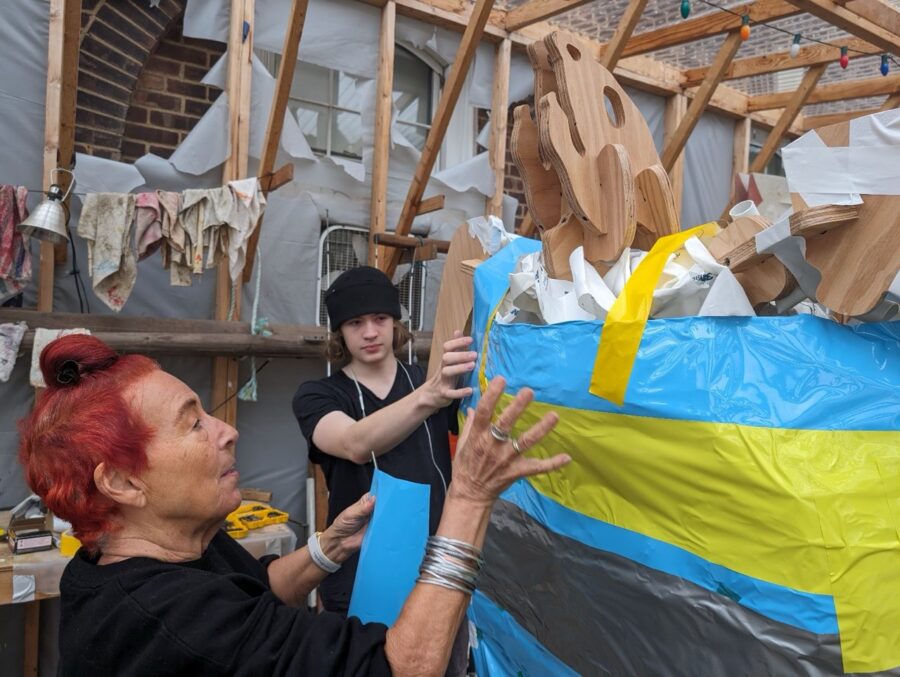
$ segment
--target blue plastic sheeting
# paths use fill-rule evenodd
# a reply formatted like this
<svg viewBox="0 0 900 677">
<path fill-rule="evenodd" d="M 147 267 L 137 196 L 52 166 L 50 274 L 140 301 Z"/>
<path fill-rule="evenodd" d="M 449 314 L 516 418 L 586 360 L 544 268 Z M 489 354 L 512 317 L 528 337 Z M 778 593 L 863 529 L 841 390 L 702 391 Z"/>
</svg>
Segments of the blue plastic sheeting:
<svg viewBox="0 0 900 677">
<path fill-rule="evenodd" d="M 807 315 L 784 317 L 748 318 L 693 317 L 648 321 L 629 383 L 624 408 L 588 393 L 591 371 L 585 360 L 594 356 L 603 326 L 596 322 L 570 322 L 547 326 L 493 324 L 489 341 L 487 376 L 504 375 L 511 393 L 525 386 L 533 388 L 538 401 L 581 409 L 670 419 L 696 420 L 764 427 L 816 430 L 900 430 L 900 323 L 871 324 L 861 331 Z M 520 368 L 526 355 L 529 369 Z M 553 350 L 540 350 L 552 344 Z"/>
<path fill-rule="evenodd" d="M 784 317 L 748 318 L 715 318 L 695 317 L 648 321 L 622 408 L 589 393 L 591 370 L 584 358 L 595 355 L 602 327 L 600 322 L 570 322 L 546 326 L 520 324 L 491 326 L 486 376 L 504 375 L 509 393 L 527 385 L 535 390 L 536 400 L 581 409 L 674 419 L 697 420 L 767 427 L 815 430 L 900 430 L 900 323 L 866 324 L 851 328 L 807 315 Z M 506 292 L 508 275 L 519 257 L 541 246 L 533 240 L 518 239 L 476 269 L 473 331 L 476 349 L 483 352 L 483 332 L 490 315 Z M 527 357 L 528 370 L 520 368 Z M 477 388 L 476 374 L 470 384 Z"/>
<path fill-rule="evenodd" d="M 684 579 L 713 592 L 727 595 L 738 603 L 771 619 L 821 635 L 838 633 L 838 624 L 832 596 L 802 592 L 751 577 L 716 564 L 674 545 L 592 518 L 571 510 L 545 497 L 525 481 L 519 480 L 500 497 L 516 505 L 549 529 L 594 548 L 616 554 L 649 567 Z"/>
<path fill-rule="evenodd" d="M 513 619 L 509 613 L 499 607 L 476 589 L 468 613 L 477 630 L 477 644 L 473 650 L 476 673 L 482 676 L 494 675 L 501 676 L 527 675 L 560 677 L 577 676 L 575 672 L 551 653 Z"/>
<path fill-rule="evenodd" d="M 348 614 L 357 617 L 364 623 L 379 622 L 389 626 L 394 624 L 404 603 L 414 587 L 428 537 L 430 498 L 430 486 L 396 478 L 376 469 L 370 491 L 376 498 L 375 511 L 364 536 Z"/>
</svg>

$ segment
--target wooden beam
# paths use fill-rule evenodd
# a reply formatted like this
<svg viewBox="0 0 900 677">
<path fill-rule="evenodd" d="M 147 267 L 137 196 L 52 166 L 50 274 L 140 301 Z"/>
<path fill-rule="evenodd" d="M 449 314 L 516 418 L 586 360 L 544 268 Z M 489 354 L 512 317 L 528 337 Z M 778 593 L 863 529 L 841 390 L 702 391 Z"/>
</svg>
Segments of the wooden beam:
<svg viewBox="0 0 900 677">
<path fill-rule="evenodd" d="M 678 128 L 667 143 L 661 159 L 664 168 L 668 171 L 673 167 L 687 142 L 690 135 L 699 120 L 721 79 L 725 70 L 739 48 L 742 42 L 738 31 L 727 36 L 719 50 L 706 78 L 697 91 L 687 111 Z"/>
<path fill-rule="evenodd" d="M 794 6 L 878 47 L 887 52 L 900 56 L 900 36 L 892 32 L 878 23 L 872 21 L 830 0 L 789 0 Z"/>
<path fill-rule="evenodd" d="M 683 94 L 675 94 L 666 99 L 664 115 L 664 147 L 668 147 L 685 117 L 688 106 L 688 100 Z M 668 170 L 676 210 L 676 214 L 681 214 L 683 195 L 684 157 L 680 155 Z"/>
<path fill-rule="evenodd" d="M 459 0 L 396 0 L 397 14 L 418 20 L 427 24 L 462 32 L 468 24 L 470 19 L 473 15 L 473 4 L 467 1 Z M 492 42 L 498 42 L 507 38 L 512 38 L 515 44 L 516 38 L 506 29 L 507 11 L 502 9 L 492 9 L 489 20 L 484 30 L 485 39 Z M 387 0 L 359 0 L 365 4 L 383 8 Z"/>
<path fill-rule="evenodd" d="M 850 50 L 872 54 L 879 54 L 882 50 L 858 38 L 852 38 L 844 42 L 827 45 L 814 44 L 801 47 L 797 57 L 791 57 L 789 51 L 784 51 L 734 60 L 727 69 L 723 79 L 728 80 L 816 65 L 835 63 L 839 55 L 841 46 L 845 44 Z M 708 67 L 690 68 L 684 71 L 684 86 L 690 87 L 699 85 L 707 75 Z"/>
<path fill-rule="evenodd" d="M 506 30 L 515 31 L 535 23 L 546 20 L 562 13 L 586 4 L 592 0 L 531 0 L 508 12 L 506 22 Z"/>
<path fill-rule="evenodd" d="M 673 18 L 671 25 L 635 35 L 629 40 L 623 52 L 624 57 L 642 54 L 738 30 L 741 25 L 741 17 L 736 15 L 749 14 L 752 23 L 762 23 L 799 14 L 803 11 L 784 0 L 758 0 L 744 5 L 728 8 L 733 14 L 715 10 L 692 19 L 682 21 Z M 678 11 L 673 5 L 672 12 Z"/>
<path fill-rule="evenodd" d="M 388 253 L 386 249 L 375 244 L 373 237 L 386 231 L 387 205 L 386 195 L 387 191 L 390 143 L 393 105 L 393 82 L 395 51 L 396 2 L 388 0 L 382 10 L 375 110 L 375 121 L 372 169 L 372 189 L 370 207 L 368 262 L 369 266 L 377 266 L 384 260 Z"/>
<path fill-rule="evenodd" d="M 878 111 L 892 110 L 896 108 L 900 107 L 900 93 L 895 93 L 887 98 Z"/>
<path fill-rule="evenodd" d="M 778 148 L 781 140 L 815 88 L 826 67 L 822 64 L 808 68 L 801 82 L 788 105 L 784 109 L 777 124 L 770 132 L 768 138 L 750 166 L 750 172 L 762 172 Z"/>
<path fill-rule="evenodd" d="M 880 26 L 897 35 L 900 35 L 900 11 L 883 0 L 851 0 L 839 2 L 850 11 Z"/>
<path fill-rule="evenodd" d="M 804 129 L 808 130 L 848 121 L 860 117 L 878 112 L 879 108 L 866 109 L 827 114 L 812 116 L 805 116 L 803 123 Z"/>
<path fill-rule="evenodd" d="M 743 118 L 735 123 L 733 142 L 733 174 L 746 173 L 749 171 L 749 155 L 752 127 L 752 121 L 748 118 Z"/>
<path fill-rule="evenodd" d="M 248 171 L 252 49 L 254 30 L 254 12 L 255 0 L 232 0 L 228 49 L 228 69 L 227 90 L 229 106 L 229 134 L 231 151 L 223 169 L 223 183 L 246 177 Z M 215 410 L 214 415 L 232 426 L 236 425 L 237 412 L 238 362 L 234 357 L 218 357 L 214 359 L 210 408 Z M 215 308 L 215 320 L 233 320 L 240 317 L 241 286 L 231 281 L 228 263 L 226 259 L 219 263 L 217 269 Z"/>
<path fill-rule="evenodd" d="M 48 38 L 48 56 L 45 101 L 43 160 L 43 183 L 47 190 L 51 183 L 50 171 L 60 167 L 71 168 L 74 148 L 75 102 L 77 89 L 79 34 L 81 23 L 81 0 L 50 0 Z M 38 309 L 51 311 L 53 304 L 53 293 L 56 256 L 53 243 L 41 241 L 39 246 Z M 69 186 L 69 176 L 60 175 L 59 180 L 64 190 Z"/>
<path fill-rule="evenodd" d="M 733 153 L 732 176 L 729 199 L 720 218 L 725 219 L 730 209 L 737 201 L 735 192 L 736 188 L 737 175 L 749 172 L 749 156 L 752 128 L 752 121 L 748 116 L 735 122 L 733 136 Z"/>
<path fill-rule="evenodd" d="M 407 236 L 401 236 L 390 233 L 381 233 L 376 236 L 375 241 L 381 245 L 403 249 L 431 248 L 432 247 L 439 253 L 448 253 L 450 242 L 445 240 L 440 240 Z"/>
<path fill-rule="evenodd" d="M 417 215 L 422 215 L 434 212 L 444 208 L 445 202 L 445 195 L 440 194 L 422 200 L 417 210 Z"/>
<path fill-rule="evenodd" d="M 507 124 L 509 113 L 509 86 L 511 55 L 511 42 L 507 39 L 498 44 L 496 49 L 489 148 L 490 165 L 494 174 L 494 194 L 486 200 L 486 214 L 502 218 L 502 212 L 506 166 L 507 134 Z"/>
<path fill-rule="evenodd" d="M 614 70 L 645 8 L 647 0 L 630 0 L 619 22 L 615 33 L 612 38 L 607 44 L 601 59 L 602 65 L 610 71 Z"/>
<path fill-rule="evenodd" d="M 493 0 L 477 0 L 470 20 L 460 42 L 449 76 L 446 81 L 436 113 L 433 118 L 418 165 L 415 171 L 395 232 L 400 235 L 408 234 L 445 135 L 451 117 L 492 8 Z M 391 278 L 399 260 L 400 253 L 395 250 L 385 257 L 384 271 Z"/>
<path fill-rule="evenodd" d="M 281 136 L 297 59 L 298 50 L 308 6 L 308 0 L 292 0 L 287 29 L 285 35 L 273 101 L 270 109 L 263 149 L 258 171 L 258 176 L 266 176 L 273 171 Z M 242 280 L 247 283 L 251 277 L 262 224 L 263 216 L 260 216 L 248 242 Z"/>
<path fill-rule="evenodd" d="M 32 600 L 24 604 L 24 638 L 23 677 L 38 677 L 39 673 L 40 616 L 40 600 Z"/>
<path fill-rule="evenodd" d="M 888 94 L 892 95 L 900 91 L 900 75 L 886 77 L 882 76 L 870 78 L 832 83 L 818 87 L 809 97 L 806 103 L 811 104 L 821 103 Z M 783 108 L 789 105 L 795 94 L 794 92 L 781 92 L 750 97 L 748 104 L 748 110 L 755 111 L 777 108 Z"/>
</svg>

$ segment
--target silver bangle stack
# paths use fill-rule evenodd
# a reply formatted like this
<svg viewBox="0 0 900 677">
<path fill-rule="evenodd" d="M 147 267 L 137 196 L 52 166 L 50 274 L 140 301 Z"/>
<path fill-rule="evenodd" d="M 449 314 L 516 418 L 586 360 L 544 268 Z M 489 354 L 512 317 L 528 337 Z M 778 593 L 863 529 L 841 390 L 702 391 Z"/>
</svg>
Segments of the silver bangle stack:
<svg viewBox="0 0 900 677">
<path fill-rule="evenodd" d="M 475 590 L 478 576 L 485 563 L 481 550 L 463 541 L 435 535 L 428 539 L 425 556 L 421 565 L 417 582 L 437 585 L 471 595 Z"/>
</svg>

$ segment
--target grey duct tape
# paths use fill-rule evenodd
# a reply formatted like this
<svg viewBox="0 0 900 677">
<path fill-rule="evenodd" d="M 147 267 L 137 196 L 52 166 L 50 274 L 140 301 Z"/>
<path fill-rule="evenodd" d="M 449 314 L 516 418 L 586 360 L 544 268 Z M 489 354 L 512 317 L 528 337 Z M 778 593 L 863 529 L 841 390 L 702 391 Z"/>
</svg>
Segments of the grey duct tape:
<svg viewBox="0 0 900 677">
<path fill-rule="evenodd" d="M 789 217 L 785 216 L 770 227 L 762 231 L 755 236 L 757 253 L 769 253 L 777 257 L 797 281 L 800 288 L 809 299 L 816 300 L 816 291 L 821 280 L 821 273 L 805 259 L 805 238 L 791 235 Z"/>
<path fill-rule="evenodd" d="M 818 635 L 766 618 L 738 604 L 726 594 L 715 594 L 680 578 L 663 573 L 552 532 L 516 506 L 501 499 L 494 508 L 485 548 L 486 565 L 478 589 L 502 608 L 558 658 L 583 675 L 606 675 L 838 675 L 843 674 L 838 636 Z"/>
</svg>

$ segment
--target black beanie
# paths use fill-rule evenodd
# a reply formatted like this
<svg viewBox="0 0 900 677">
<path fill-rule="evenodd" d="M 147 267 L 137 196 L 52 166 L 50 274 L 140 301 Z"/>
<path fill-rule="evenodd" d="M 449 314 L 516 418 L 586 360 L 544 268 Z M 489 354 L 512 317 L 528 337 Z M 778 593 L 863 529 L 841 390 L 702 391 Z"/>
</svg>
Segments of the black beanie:
<svg viewBox="0 0 900 677">
<path fill-rule="evenodd" d="M 385 274 L 377 268 L 364 266 L 346 271 L 339 276 L 325 292 L 325 300 L 332 331 L 336 331 L 345 321 L 365 314 L 384 313 L 401 320 L 401 308 L 399 298 L 399 293 Z"/>
</svg>

